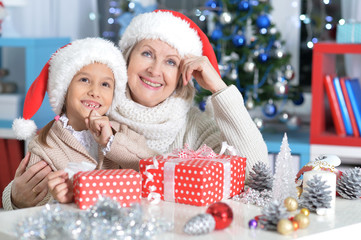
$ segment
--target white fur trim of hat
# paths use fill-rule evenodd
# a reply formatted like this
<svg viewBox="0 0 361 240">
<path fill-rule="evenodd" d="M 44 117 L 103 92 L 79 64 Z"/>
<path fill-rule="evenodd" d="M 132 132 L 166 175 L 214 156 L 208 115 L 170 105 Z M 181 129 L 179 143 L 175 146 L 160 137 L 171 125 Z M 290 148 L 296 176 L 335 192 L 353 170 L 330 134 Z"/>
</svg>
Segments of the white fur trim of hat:
<svg viewBox="0 0 361 240">
<path fill-rule="evenodd" d="M 202 56 L 202 43 L 197 31 L 191 28 L 188 22 L 178 17 L 175 17 L 171 12 L 150 12 L 148 13 L 140 14 L 133 19 L 125 31 L 119 43 L 120 48 L 123 52 L 127 51 L 126 59 L 134 45 L 145 39 L 158 39 L 164 41 L 177 50 L 181 57 L 190 54 L 197 56 Z"/>
</svg>

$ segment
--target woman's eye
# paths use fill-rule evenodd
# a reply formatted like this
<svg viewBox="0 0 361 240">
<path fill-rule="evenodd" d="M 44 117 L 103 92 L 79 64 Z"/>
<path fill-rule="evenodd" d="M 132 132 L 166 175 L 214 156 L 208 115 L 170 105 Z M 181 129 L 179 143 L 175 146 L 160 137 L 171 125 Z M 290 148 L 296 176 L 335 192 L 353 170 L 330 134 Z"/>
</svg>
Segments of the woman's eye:
<svg viewBox="0 0 361 240">
<path fill-rule="evenodd" d="M 150 54 L 152 53 L 148 51 L 144 51 L 142 54 L 144 56 L 149 57 L 153 56 Z"/>
<path fill-rule="evenodd" d="M 170 65 L 175 66 L 178 64 L 173 60 L 168 60 L 167 63 Z"/>
</svg>

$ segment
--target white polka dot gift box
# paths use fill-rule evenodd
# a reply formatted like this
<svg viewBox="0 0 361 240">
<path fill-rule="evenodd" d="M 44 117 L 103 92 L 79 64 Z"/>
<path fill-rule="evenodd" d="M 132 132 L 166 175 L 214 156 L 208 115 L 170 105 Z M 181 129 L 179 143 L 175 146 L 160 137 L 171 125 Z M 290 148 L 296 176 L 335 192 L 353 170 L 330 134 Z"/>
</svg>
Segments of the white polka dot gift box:
<svg viewBox="0 0 361 240">
<path fill-rule="evenodd" d="M 169 155 L 159 155 L 155 157 L 140 160 L 140 171 L 142 175 L 142 197 L 153 201 L 158 198 L 167 201 L 200 206 L 205 206 L 221 200 L 226 199 L 238 194 L 244 189 L 244 185 L 246 164 L 246 158 L 230 155 L 218 155 L 205 145 L 196 151 L 185 149 Z"/>
<path fill-rule="evenodd" d="M 139 173 L 131 169 L 115 169 L 113 170 L 103 170 L 83 171 L 75 174 L 73 183 L 74 189 L 74 199 L 79 208 L 86 209 L 94 204 L 100 196 L 107 196 L 119 202 L 124 207 L 128 207 L 131 203 L 140 202 L 141 192 L 141 178 Z"/>
</svg>

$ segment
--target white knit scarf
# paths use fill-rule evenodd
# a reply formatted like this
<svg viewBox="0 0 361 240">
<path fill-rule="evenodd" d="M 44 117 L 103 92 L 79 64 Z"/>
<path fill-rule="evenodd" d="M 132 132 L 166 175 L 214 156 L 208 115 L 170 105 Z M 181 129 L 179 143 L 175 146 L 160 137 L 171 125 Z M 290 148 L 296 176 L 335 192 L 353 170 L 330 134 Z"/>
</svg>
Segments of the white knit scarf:
<svg viewBox="0 0 361 240">
<path fill-rule="evenodd" d="M 192 100 L 187 101 L 182 98 L 171 96 L 161 103 L 154 107 L 147 107 L 139 104 L 131 100 L 128 87 L 125 94 L 121 94 L 120 99 L 117 104 L 116 110 L 112 115 L 113 118 L 118 121 L 125 124 L 138 133 L 143 135 L 147 140 L 147 145 L 152 149 L 161 153 L 165 153 L 173 142 L 181 129 L 186 127 L 187 114 L 191 106 Z"/>
</svg>

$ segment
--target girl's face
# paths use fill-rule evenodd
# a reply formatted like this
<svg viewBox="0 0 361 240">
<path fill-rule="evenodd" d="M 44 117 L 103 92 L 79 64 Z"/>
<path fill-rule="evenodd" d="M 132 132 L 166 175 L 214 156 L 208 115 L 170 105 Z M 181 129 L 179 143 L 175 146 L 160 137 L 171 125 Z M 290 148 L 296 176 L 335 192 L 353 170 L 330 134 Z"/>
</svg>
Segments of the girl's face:
<svg viewBox="0 0 361 240">
<path fill-rule="evenodd" d="M 130 89 L 131 96 L 134 101 L 142 105 L 149 107 L 153 107 L 167 99 L 175 90 L 180 76 L 180 68 L 181 58 L 176 49 L 161 40 L 154 40 L 146 39 L 138 43 L 133 49 L 129 58 L 128 69 L 128 85 Z"/>
<path fill-rule="evenodd" d="M 69 120 L 69 124 L 77 131 L 84 130 L 86 129 L 84 118 L 88 117 L 91 110 L 96 110 L 100 115 L 104 115 L 108 110 L 112 103 L 115 84 L 114 76 L 112 70 L 106 65 L 98 63 L 93 63 L 82 68 L 73 78 L 68 89 L 65 103 L 66 114 Z"/>
</svg>

